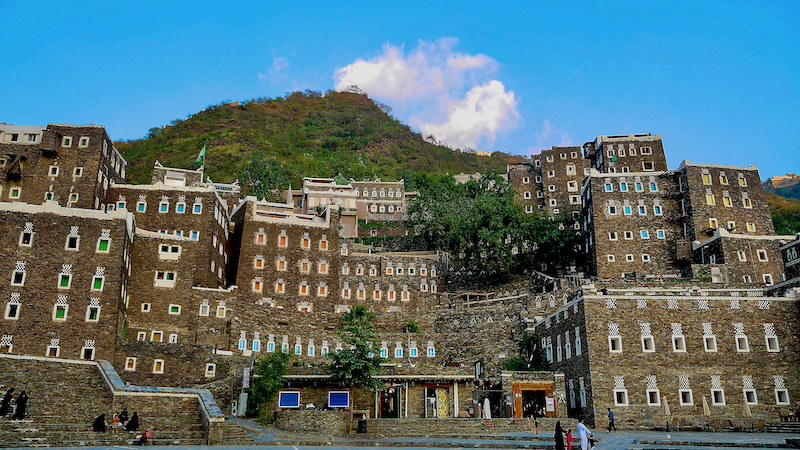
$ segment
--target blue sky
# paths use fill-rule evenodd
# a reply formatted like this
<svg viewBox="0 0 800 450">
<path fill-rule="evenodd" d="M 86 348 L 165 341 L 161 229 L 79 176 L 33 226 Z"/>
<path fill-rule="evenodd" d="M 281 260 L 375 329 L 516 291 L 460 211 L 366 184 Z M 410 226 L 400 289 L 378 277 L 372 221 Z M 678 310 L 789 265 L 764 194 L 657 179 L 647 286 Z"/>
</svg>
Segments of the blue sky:
<svg viewBox="0 0 800 450">
<path fill-rule="evenodd" d="M 288 92 L 309 89 L 323 91 L 356 83 L 371 96 L 395 108 L 393 114 L 413 127 L 456 146 L 526 155 L 557 144 L 581 144 L 599 134 L 661 133 L 671 168 L 685 158 L 693 162 L 758 166 L 763 179 L 800 169 L 800 1 L 758 1 L 474 2 L 405 1 L 401 2 L 237 2 L 171 1 L 163 2 L 15 1 L 0 1 L 0 38 L 5 52 L 0 68 L 0 122 L 27 125 L 62 123 L 105 125 L 113 140 L 144 137 L 148 129 L 190 115 L 220 101 L 281 96 Z"/>
</svg>

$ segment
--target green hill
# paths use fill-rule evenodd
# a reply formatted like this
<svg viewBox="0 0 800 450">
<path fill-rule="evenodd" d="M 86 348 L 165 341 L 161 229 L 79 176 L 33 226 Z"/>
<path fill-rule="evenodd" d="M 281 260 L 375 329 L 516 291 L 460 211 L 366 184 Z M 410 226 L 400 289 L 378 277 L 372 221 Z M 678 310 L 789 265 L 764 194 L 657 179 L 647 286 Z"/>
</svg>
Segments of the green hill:
<svg viewBox="0 0 800 450">
<path fill-rule="evenodd" d="M 772 192 L 781 197 L 789 199 L 800 200 L 800 184 L 795 184 L 791 186 L 782 187 L 778 188 L 767 188 L 766 191 Z"/>
<path fill-rule="evenodd" d="M 800 232 L 800 202 L 795 199 L 787 199 L 770 192 L 766 193 L 767 202 L 770 207 L 775 230 L 777 234 L 788 235 Z"/>
<path fill-rule="evenodd" d="M 189 169 L 198 168 L 195 160 L 203 145 L 207 146 L 205 174 L 216 182 L 231 182 L 238 178 L 246 191 L 266 192 L 263 187 L 284 189 L 290 181 L 297 188 L 303 176 L 332 177 L 340 174 L 347 178 L 364 179 L 378 177 L 385 181 L 411 178 L 414 173 L 468 173 L 493 171 L 504 172 L 507 161 L 521 161 L 520 157 L 497 152 L 488 157 L 455 151 L 426 141 L 409 127 L 392 117 L 388 106 L 376 103 L 364 94 L 329 91 L 324 95 L 318 92 L 307 91 L 292 93 L 283 98 L 267 99 L 261 98 L 239 103 L 225 103 L 212 106 L 184 120 L 175 120 L 169 125 L 151 129 L 144 139 L 115 143 L 129 163 L 127 178 L 133 183 L 148 183 L 153 164 L 157 159 L 166 166 Z"/>
</svg>

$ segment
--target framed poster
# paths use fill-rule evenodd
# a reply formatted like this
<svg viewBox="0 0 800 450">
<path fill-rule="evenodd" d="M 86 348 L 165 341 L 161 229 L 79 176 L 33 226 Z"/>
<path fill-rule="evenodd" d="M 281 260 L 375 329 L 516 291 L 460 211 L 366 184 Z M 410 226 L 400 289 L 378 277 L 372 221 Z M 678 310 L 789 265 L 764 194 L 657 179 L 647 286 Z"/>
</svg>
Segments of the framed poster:
<svg viewBox="0 0 800 450">
<path fill-rule="evenodd" d="M 278 407 L 286 409 L 300 408 L 300 391 L 280 391 L 278 394 Z"/>
</svg>

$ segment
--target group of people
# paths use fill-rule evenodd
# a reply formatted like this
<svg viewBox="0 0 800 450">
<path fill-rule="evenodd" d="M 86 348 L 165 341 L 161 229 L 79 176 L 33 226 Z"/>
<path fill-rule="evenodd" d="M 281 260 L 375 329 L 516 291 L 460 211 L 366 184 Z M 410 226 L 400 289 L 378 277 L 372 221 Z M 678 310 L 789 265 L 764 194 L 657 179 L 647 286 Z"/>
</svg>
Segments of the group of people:
<svg viewBox="0 0 800 450">
<path fill-rule="evenodd" d="M 127 408 L 123 408 L 119 414 L 114 414 L 110 425 L 113 431 L 121 428 L 129 432 L 135 432 L 139 427 L 139 419 L 137 411 L 129 418 Z M 105 413 L 97 417 L 93 423 L 93 430 L 96 432 L 106 432 L 106 428 L 108 425 L 105 420 Z M 149 439 L 152 439 L 155 428 L 150 427 L 142 434 L 136 436 L 138 444 L 145 445 Z"/>
<path fill-rule="evenodd" d="M 555 426 L 554 441 L 556 450 L 571 450 L 573 439 L 572 429 L 564 430 L 559 421 L 557 421 Z M 583 423 L 583 419 L 579 419 L 577 426 L 577 431 L 580 438 L 580 445 L 582 450 L 587 450 L 595 447 L 593 435 Z"/>
<path fill-rule="evenodd" d="M 28 396 L 24 389 L 17 398 L 13 406 L 13 413 L 11 402 L 13 395 L 14 388 L 9 388 L 4 396 L 0 405 L 0 416 L 5 417 L 11 412 L 13 420 L 21 420 L 25 419 Z"/>
</svg>

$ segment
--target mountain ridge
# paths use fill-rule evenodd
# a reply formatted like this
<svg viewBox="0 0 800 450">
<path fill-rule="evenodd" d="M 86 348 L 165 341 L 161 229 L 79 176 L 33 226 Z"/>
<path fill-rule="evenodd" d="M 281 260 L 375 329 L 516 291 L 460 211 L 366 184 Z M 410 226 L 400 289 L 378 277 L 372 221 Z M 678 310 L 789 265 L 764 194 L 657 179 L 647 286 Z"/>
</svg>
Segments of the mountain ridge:
<svg viewBox="0 0 800 450">
<path fill-rule="evenodd" d="M 487 157 L 458 151 L 425 140 L 420 134 L 390 115 L 392 108 L 374 101 L 363 93 L 327 91 L 324 95 L 310 90 L 272 99 L 260 98 L 241 102 L 224 102 L 164 126 L 151 128 L 145 138 L 114 143 L 128 162 L 128 177 L 131 183 L 148 183 L 153 164 L 157 160 L 166 166 L 195 170 L 199 165 L 195 161 L 201 148 L 206 145 L 205 175 L 218 182 L 230 182 L 239 178 L 246 193 L 260 179 L 252 174 L 261 165 L 267 166 L 271 172 L 267 178 L 273 189 L 285 189 L 289 182 L 296 188 L 304 176 L 329 177 L 343 176 L 347 178 L 395 180 L 407 178 L 416 173 L 442 174 L 505 172 L 507 163 L 525 161 L 523 157 L 497 152 Z"/>
</svg>

